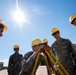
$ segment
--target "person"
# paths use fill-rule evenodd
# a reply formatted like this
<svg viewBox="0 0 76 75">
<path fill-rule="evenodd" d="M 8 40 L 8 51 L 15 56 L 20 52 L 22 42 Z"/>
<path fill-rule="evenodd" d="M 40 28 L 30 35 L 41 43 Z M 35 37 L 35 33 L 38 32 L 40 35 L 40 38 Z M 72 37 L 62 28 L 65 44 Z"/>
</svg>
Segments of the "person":
<svg viewBox="0 0 76 75">
<path fill-rule="evenodd" d="M 40 46 L 41 42 L 42 43 L 40 39 L 36 38 L 38 39 L 33 40 L 31 46 L 32 46 L 32 50 L 34 51 L 30 51 L 25 54 L 23 58 L 22 64 L 22 68 L 20 74 L 18 75 L 31 75 L 33 70 L 36 59 L 37 56 L 39 52 L 41 52 L 41 47 L 42 47 L 44 46 L 42 44 L 40 48 L 39 46 Z M 43 56 L 41 55 L 40 54 L 38 62 L 36 66 L 37 66 L 35 71 L 34 75 L 36 75 L 36 71 L 38 67 L 40 64 L 44 64 L 45 63 L 41 61 L 43 61 Z"/>
<path fill-rule="evenodd" d="M 48 41 L 45 37 L 43 40 L 43 44 L 49 49 L 47 50 L 51 50 L 51 48 L 48 44 Z M 44 49 L 46 49 L 45 47 Z"/>
<path fill-rule="evenodd" d="M 23 56 L 22 54 L 19 54 L 19 46 L 18 45 L 14 45 L 14 49 L 15 53 L 11 55 L 9 59 L 8 70 L 8 75 L 19 75 L 19 74 L 21 70 L 21 63 Z"/>
<path fill-rule="evenodd" d="M 70 16 L 69 21 L 70 21 L 70 25 L 72 25 L 76 26 L 76 14 L 72 14 L 74 15 Z"/>
<path fill-rule="evenodd" d="M 63 38 L 60 36 L 60 32 L 58 28 L 54 27 L 55 28 L 52 28 L 51 32 L 53 37 L 57 40 L 52 44 L 51 49 L 52 47 L 52 52 L 54 53 L 56 57 L 64 67 L 68 72 L 70 75 L 74 75 L 73 72 L 74 74 L 74 70 L 76 62 L 76 53 L 74 48 L 70 40 L 68 39 Z"/>
<path fill-rule="evenodd" d="M 45 37 L 43 40 L 43 44 L 45 45 L 44 48 L 44 50 L 48 50 L 48 52 L 51 51 L 51 47 L 48 45 L 48 41 Z M 52 62 L 50 62 L 50 60 L 48 56 L 46 55 L 47 56 L 47 60 L 50 67 L 50 71 L 54 71 L 52 69 L 53 65 L 52 67 Z M 48 70 L 48 67 L 47 69 L 48 75 L 50 75 L 50 74 Z"/>
<path fill-rule="evenodd" d="M 48 41 L 45 37 L 43 40 L 43 44 L 44 43 L 48 44 Z"/>
<path fill-rule="evenodd" d="M 2 20 L 0 18 L 0 37 L 4 35 L 2 33 L 7 30 L 7 26 L 5 25 L 4 24 Z"/>
</svg>

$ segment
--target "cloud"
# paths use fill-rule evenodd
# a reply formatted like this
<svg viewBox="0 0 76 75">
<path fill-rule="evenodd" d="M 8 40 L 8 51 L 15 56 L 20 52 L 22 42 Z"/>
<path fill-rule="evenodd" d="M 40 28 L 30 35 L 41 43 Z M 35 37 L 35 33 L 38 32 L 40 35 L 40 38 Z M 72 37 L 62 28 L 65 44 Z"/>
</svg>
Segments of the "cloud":
<svg viewBox="0 0 76 75">
<path fill-rule="evenodd" d="M 43 15 L 44 13 L 40 8 L 36 7 L 35 7 L 31 9 L 33 10 L 32 11 L 37 14 L 39 15 Z"/>
<path fill-rule="evenodd" d="M 34 14 L 41 15 L 45 15 L 50 13 L 51 12 L 47 9 L 41 6 L 37 5 L 31 5 L 30 8 L 30 12 L 32 12 Z"/>
<path fill-rule="evenodd" d="M 4 62 L 4 66 L 8 66 L 8 60 L 10 59 L 2 59 L 4 60 L 0 60 L 0 62 Z"/>
</svg>

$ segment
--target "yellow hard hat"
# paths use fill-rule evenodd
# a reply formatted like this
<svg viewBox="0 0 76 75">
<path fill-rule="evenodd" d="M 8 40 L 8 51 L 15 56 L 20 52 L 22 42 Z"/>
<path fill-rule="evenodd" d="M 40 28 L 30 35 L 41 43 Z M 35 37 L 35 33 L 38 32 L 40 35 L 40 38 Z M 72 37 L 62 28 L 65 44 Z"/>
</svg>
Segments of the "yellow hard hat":
<svg viewBox="0 0 76 75">
<path fill-rule="evenodd" d="M 14 45 L 14 48 L 19 48 L 19 46 L 18 45 Z"/>
<path fill-rule="evenodd" d="M 53 34 L 58 31 L 59 31 L 59 29 L 55 27 L 53 29 L 52 27 L 51 33 Z"/>
<path fill-rule="evenodd" d="M 31 46 L 33 46 L 41 44 L 41 40 L 39 39 L 35 39 L 34 41 L 33 39 Z"/>
<path fill-rule="evenodd" d="M 69 22 L 70 20 L 70 25 L 73 25 L 72 22 L 76 17 L 76 14 L 75 14 L 71 16 L 70 15 Z"/>
<path fill-rule="evenodd" d="M 5 25 L 4 24 L 2 20 L 0 18 L 0 25 L 1 23 L 4 27 L 3 31 L 6 31 L 7 30 L 7 26 Z"/>
<path fill-rule="evenodd" d="M 45 39 L 43 39 L 43 43 L 48 43 L 48 41 L 45 37 Z"/>
</svg>

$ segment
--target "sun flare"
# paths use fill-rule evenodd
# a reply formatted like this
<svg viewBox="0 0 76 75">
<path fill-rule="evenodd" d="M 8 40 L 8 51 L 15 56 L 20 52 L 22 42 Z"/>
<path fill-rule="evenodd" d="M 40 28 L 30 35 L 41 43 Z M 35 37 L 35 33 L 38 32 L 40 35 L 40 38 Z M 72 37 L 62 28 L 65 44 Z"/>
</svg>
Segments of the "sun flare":
<svg viewBox="0 0 76 75">
<path fill-rule="evenodd" d="M 16 11 L 12 12 L 13 20 L 15 20 L 17 23 L 22 24 L 24 23 L 26 18 L 25 19 L 25 14 L 21 11 L 18 9 Z"/>
</svg>

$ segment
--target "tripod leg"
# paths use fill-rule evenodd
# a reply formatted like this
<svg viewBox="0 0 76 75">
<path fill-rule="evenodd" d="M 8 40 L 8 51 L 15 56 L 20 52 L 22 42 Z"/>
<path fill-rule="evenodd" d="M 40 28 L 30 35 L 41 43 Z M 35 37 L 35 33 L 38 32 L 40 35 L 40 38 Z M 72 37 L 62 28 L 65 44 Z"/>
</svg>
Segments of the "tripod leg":
<svg viewBox="0 0 76 75">
<path fill-rule="evenodd" d="M 61 71 L 57 66 L 55 62 L 52 58 L 50 54 L 49 56 L 49 54 L 45 49 L 45 51 L 49 58 L 52 62 L 53 63 L 54 63 L 58 70 L 60 74 L 60 75 L 64 75 Z"/>
<path fill-rule="evenodd" d="M 35 63 L 32 73 L 32 75 L 34 75 L 36 68 L 37 63 L 40 55 L 40 53 L 38 53 Z"/>
<path fill-rule="evenodd" d="M 47 60 L 49 63 L 49 65 L 52 69 L 53 73 L 55 73 L 55 75 L 56 75 L 56 71 L 54 67 L 54 65 L 47 55 L 45 54 L 47 58 Z M 50 60 L 50 61 L 49 62 L 49 60 Z"/>
<path fill-rule="evenodd" d="M 52 72 L 49 65 L 47 61 L 47 58 L 44 52 L 44 56 L 47 67 L 50 74 L 51 75 L 52 75 Z"/>
<path fill-rule="evenodd" d="M 48 51 L 50 52 L 50 55 L 51 53 L 54 58 L 58 63 L 62 69 L 65 73 L 66 75 L 70 75 L 69 74 L 62 65 L 56 58 L 54 54 L 53 55 L 52 51 Z"/>
</svg>

